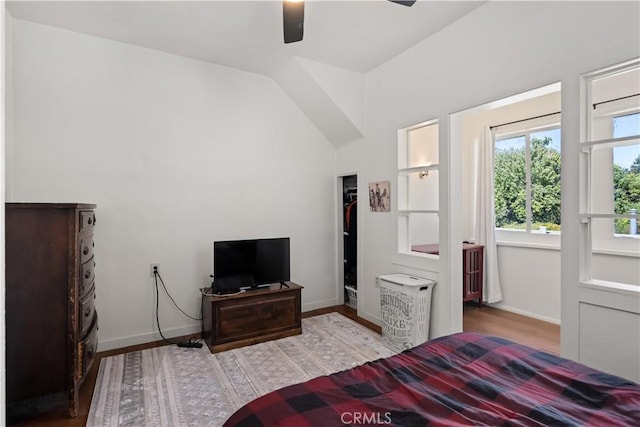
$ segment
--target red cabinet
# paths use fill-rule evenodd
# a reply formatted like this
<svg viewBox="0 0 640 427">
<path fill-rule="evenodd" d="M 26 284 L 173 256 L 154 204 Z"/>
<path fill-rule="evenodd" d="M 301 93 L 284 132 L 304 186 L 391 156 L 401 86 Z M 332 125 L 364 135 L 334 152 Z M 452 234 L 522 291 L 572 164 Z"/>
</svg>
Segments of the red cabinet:
<svg viewBox="0 0 640 427">
<path fill-rule="evenodd" d="M 463 244 L 463 301 L 477 300 L 479 307 L 482 307 L 483 285 L 484 245 L 467 244 Z"/>
<path fill-rule="evenodd" d="M 482 307 L 484 264 L 484 246 L 479 244 L 463 243 L 463 301 L 468 301 L 477 300 L 479 307 Z M 412 246 L 412 251 L 430 254 L 439 254 L 439 244 L 430 244 L 428 245 L 418 245 Z"/>
</svg>

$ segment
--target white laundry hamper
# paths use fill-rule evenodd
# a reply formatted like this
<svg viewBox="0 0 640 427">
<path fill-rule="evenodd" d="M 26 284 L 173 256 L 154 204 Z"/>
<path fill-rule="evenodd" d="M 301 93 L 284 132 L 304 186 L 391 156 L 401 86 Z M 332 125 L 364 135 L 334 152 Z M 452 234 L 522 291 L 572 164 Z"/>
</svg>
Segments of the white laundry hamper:
<svg viewBox="0 0 640 427">
<path fill-rule="evenodd" d="M 381 302 L 381 312 L 383 341 L 386 346 L 395 351 L 401 351 L 411 348 L 428 340 L 430 318 L 432 290 L 436 282 L 429 279 L 403 274 L 379 275 Z"/>
</svg>

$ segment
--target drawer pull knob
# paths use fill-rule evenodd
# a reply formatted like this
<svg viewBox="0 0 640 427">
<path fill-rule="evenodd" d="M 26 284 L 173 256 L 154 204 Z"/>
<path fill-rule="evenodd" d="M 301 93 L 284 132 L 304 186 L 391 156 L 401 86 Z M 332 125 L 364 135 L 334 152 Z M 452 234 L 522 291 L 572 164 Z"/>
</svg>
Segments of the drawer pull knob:
<svg viewBox="0 0 640 427">
<path fill-rule="evenodd" d="M 89 253 L 89 247 L 87 246 L 85 246 L 83 250 L 83 254 L 86 255 Z"/>
<path fill-rule="evenodd" d="M 85 310 L 84 315 L 85 317 L 89 317 L 89 316 L 91 313 L 91 307 L 87 307 Z"/>
<path fill-rule="evenodd" d="M 97 216 L 93 215 L 93 220 L 94 226 L 96 223 L 96 217 Z"/>
<path fill-rule="evenodd" d="M 87 271 L 84 276 L 86 278 L 84 279 L 89 279 L 91 276 L 91 272 L 89 271 Z"/>
<path fill-rule="evenodd" d="M 89 218 L 88 220 L 88 224 L 91 225 L 93 222 L 92 218 Z"/>
<path fill-rule="evenodd" d="M 90 358 L 93 356 L 94 351 L 94 347 L 92 344 L 88 349 L 87 354 L 89 359 Z"/>
</svg>

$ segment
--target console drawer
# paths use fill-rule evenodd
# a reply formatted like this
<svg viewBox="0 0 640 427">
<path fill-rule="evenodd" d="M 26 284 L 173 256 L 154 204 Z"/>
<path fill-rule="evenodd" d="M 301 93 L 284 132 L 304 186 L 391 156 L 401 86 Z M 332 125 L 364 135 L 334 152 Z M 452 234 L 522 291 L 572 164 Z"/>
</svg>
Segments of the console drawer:
<svg viewBox="0 0 640 427">
<path fill-rule="evenodd" d="M 217 313 L 219 320 L 216 334 L 220 342 L 230 341 L 272 333 L 297 327 L 299 322 L 297 311 L 297 295 L 293 293 L 279 293 L 270 296 L 252 297 L 247 298 L 243 301 L 232 301 L 220 304 Z"/>
</svg>

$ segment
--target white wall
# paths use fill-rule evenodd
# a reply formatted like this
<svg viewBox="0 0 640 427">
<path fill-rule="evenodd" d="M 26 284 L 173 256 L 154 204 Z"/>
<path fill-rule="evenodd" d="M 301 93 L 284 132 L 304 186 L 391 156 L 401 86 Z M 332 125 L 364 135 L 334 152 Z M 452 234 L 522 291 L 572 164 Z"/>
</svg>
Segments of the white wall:
<svg viewBox="0 0 640 427">
<path fill-rule="evenodd" d="M 366 77 L 366 138 L 353 147 L 341 148 L 338 153 L 338 171 L 360 168 L 360 175 L 364 181 L 390 180 L 395 192 L 397 129 L 439 117 L 441 136 L 447 144 L 451 133 L 450 146 L 440 147 L 441 212 L 440 221 L 440 244 L 451 245 L 451 253 L 440 256 L 440 263 L 434 267 L 428 260 L 422 261 L 423 275 L 439 275 L 439 282 L 434 289 L 432 319 L 432 331 L 436 336 L 460 329 L 462 310 L 455 300 L 461 296 L 461 275 L 455 276 L 455 271 L 460 265 L 458 242 L 463 239 L 461 133 L 457 127 L 449 128 L 449 114 L 559 81 L 569 79 L 578 80 L 580 74 L 605 65 L 637 56 L 640 44 L 638 33 L 638 3 L 559 2 L 488 2 L 443 30 L 369 73 Z M 365 212 L 360 230 L 366 241 L 363 257 L 364 269 L 358 295 L 365 295 L 361 313 L 379 322 L 379 295 L 375 283 L 375 276 L 405 269 L 397 264 L 393 249 L 396 245 L 396 204 L 392 201 L 392 213 L 383 215 Z M 579 103 L 578 93 L 570 92 L 571 98 L 561 110 L 567 110 L 569 120 L 576 120 Z M 572 144 L 578 143 L 578 136 L 571 129 Z"/>
<path fill-rule="evenodd" d="M 14 133 L 12 175 L 7 178 L 12 201 L 88 202 L 97 204 L 96 250 L 97 300 L 101 350 L 156 340 L 152 280 L 149 276 L 150 263 L 158 263 L 165 283 L 179 305 L 194 316 L 200 313 L 198 288 L 209 285 L 212 268 L 212 244 L 213 240 L 291 236 L 291 280 L 303 285 L 303 311 L 337 303 L 335 276 L 335 148 L 270 78 L 181 57 L 18 20 L 13 21 L 14 65 Z M 199 331 L 198 323 L 184 318 L 162 297 L 160 320 L 165 335 L 174 336 Z"/>
</svg>

